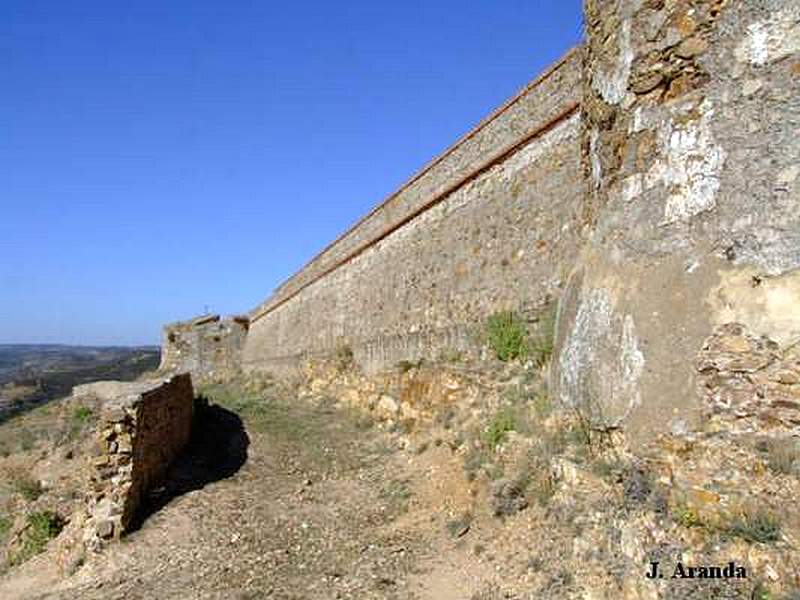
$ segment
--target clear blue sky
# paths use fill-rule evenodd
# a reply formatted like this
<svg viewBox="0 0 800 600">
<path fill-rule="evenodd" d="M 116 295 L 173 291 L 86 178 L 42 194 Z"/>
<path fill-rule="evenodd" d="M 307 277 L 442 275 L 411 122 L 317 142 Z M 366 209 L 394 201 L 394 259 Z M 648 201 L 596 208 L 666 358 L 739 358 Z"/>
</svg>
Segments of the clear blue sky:
<svg viewBox="0 0 800 600">
<path fill-rule="evenodd" d="M 157 0 L 2 0 L 0 14 L 0 341 L 96 344 L 157 344 L 162 323 L 199 314 L 208 306 L 213 312 L 232 313 L 249 311 L 338 234 L 581 39 L 581 0 L 383 1 Z"/>
</svg>

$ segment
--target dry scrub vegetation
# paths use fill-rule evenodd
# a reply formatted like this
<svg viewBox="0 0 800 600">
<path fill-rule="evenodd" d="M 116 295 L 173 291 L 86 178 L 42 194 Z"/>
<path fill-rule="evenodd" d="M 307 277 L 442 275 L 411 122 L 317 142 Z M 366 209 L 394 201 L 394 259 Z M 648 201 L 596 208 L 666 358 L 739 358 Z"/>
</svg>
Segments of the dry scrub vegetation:
<svg viewBox="0 0 800 600">
<path fill-rule="evenodd" d="M 179 598 L 212 597 L 314 599 L 471 600 L 549 598 L 666 598 L 787 600 L 798 597 L 798 514 L 788 509 L 800 493 L 797 446 L 793 440 L 729 435 L 718 423 L 711 433 L 663 437 L 634 452 L 621 431 L 594 431 L 580 415 L 560 405 L 550 396 L 545 377 L 552 348 L 552 317 L 529 320 L 510 312 L 489 320 L 485 331 L 489 358 L 479 363 L 460 352 L 443 350 L 438 361 L 409 360 L 384 376 L 365 378 L 345 344 L 326 362 L 308 366 L 303 379 L 290 384 L 257 375 L 200 389 L 199 412 L 224 419 L 229 430 L 210 423 L 181 468 L 213 470 L 229 453 L 242 454 L 222 476 L 173 486 L 136 532 L 102 555 L 90 556 L 50 575 L 31 557 L 52 555 L 51 537 L 58 533 L 80 494 L 80 466 L 95 409 L 67 402 L 23 416 L 0 427 L 0 443 L 8 443 L 9 455 L 0 462 L 3 477 L 0 537 L 6 540 L 5 573 L 0 590 L 23 590 L 19 597 L 74 598 Z M 665 564 L 722 564 L 735 559 L 752 575 L 746 580 L 647 580 L 642 573 L 654 559 Z"/>
</svg>

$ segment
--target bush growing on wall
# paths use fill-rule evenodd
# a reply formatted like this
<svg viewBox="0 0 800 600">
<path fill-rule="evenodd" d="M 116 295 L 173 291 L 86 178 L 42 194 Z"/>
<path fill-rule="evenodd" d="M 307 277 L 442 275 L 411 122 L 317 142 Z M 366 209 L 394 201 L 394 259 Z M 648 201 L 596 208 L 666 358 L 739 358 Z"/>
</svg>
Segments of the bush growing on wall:
<svg viewBox="0 0 800 600">
<path fill-rule="evenodd" d="M 340 340 L 334 352 L 334 361 L 336 366 L 339 371 L 346 371 L 350 369 L 354 366 L 354 353 L 351 346 L 343 340 Z"/>
<path fill-rule="evenodd" d="M 553 353 L 554 345 L 556 310 L 555 303 L 549 307 L 540 315 L 538 328 L 535 336 L 529 339 L 527 343 L 528 354 L 536 366 L 542 367 L 548 363 Z"/>
<path fill-rule="evenodd" d="M 522 319 L 512 311 L 501 311 L 490 316 L 487 323 L 488 337 L 488 343 L 498 359 L 502 361 L 507 361 L 526 357 L 529 351 L 528 344 L 528 334 Z"/>
</svg>

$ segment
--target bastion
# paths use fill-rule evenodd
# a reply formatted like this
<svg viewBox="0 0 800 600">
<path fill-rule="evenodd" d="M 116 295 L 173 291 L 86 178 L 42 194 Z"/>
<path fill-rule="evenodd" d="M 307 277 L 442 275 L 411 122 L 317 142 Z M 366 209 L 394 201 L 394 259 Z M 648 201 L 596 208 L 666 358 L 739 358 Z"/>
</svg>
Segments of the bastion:
<svg viewBox="0 0 800 600">
<path fill-rule="evenodd" d="M 249 326 L 249 318 L 237 316 L 222 319 L 219 315 L 209 314 L 185 321 L 172 323 L 163 328 L 161 371 L 167 373 L 189 372 L 196 383 L 207 383 L 222 382 L 228 380 L 238 372 L 242 350 Z"/>
</svg>

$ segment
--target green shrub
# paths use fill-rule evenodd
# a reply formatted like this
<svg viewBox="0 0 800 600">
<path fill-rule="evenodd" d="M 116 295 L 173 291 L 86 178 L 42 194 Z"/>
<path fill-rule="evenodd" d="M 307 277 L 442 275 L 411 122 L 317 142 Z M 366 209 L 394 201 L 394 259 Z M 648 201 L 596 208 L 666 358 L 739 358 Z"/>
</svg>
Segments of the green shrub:
<svg viewBox="0 0 800 600">
<path fill-rule="evenodd" d="M 474 481 L 477 477 L 480 471 L 488 461 L 488 457 L 485 451 L 482 450 L 473 446 L 470 446 L 464 457 L 464 470 L 468 481 Z"/>
<path fill-rule="evenodd" d="M 675 508 L 673 515 L 674 520 L 681 525 L 687 528 L 698 527 L 703 525 L 703 523 L 699 516 L 689 507 L 684 505 L 680 505 Z"/>
<path fill-rule="evenodd" d="M 521 318 L 512 311 L 502 311 L 489 316 L 487 323 L 488 343 L 498 359 L 505 362 L 520 358 L 525 358 L 529 352 L 526 328 Z"/>
<path fill-rule="evenodd" d="M 82 423 L 87 423 L 92 416 L 93 412 L 90 408 L 83 406 L 79 406 L 74 409 L 72 416 L 74 420 Z"/>
<path fill-rule="evenodd" d="M 506 439 L 508 431 L 515 431 L 517 428 L 517 420 L 516 413 L 509 407 L 503 407 L 492 418 L 483 434 L 482 439 L 485 445 L 493 452 Z"/>
<path fill-rule="evenodd" d="M 674 510 L 673 517 L 676 522 L 688 528 L 695 527 L 704 527 L 711 531 L 715 531 L 724 536 L 737 537 L 749 542 L 764 543 L 774 542 L 780 540 L 781 522 L 775 514 L 755 505 L 750 505 L 740 508 L 739 512 L 727 521 L 723 520 L 712 523 L 704 521 L 695 511 L 686 505 L 680 504 Z"/>
<path fill-rule="evenodd" d="M 20 445 L 21 450 L 25 452 L 32 450 L 34 446 L 36 441 L 35 436 L 31 430 L 27 428 L 22 428 L 19 433 L 19 437 Z"/>
<path fill-rule="evenodd" d="M 0 515 L 0 540 L 2 540 L 6 535 L 11 528 L 12 524 L 12 520 L 4 515 Z"/>
<path fill-rule="evenodd" d="M 39 481 L 26 474 L 14 477 L 11 481 L 13 489 L 25 499 L 29 501 L 34 501 L 44 492 Z"/>
<path fill-rule="evenodd" d="M 338 370 L 343 372 L 351 369 L 354 365 L 354 353 L 351 346 L 344 342 L 340 342 L 336 347 L 334 354 L 334 362 Z"/>
<path fill-rule="evenodd" d="M 77 439 L 86 432 L 92 421 L 93 411 L 89 407 L 83 406 L 78 406 L 73 409 L 69 420 L 65 421 L 62 427 L 62 441 L 71 442 Z"/>
<path fill-rule="evenodd" d="M 780 540 L 781 523 L 776 515 L 761 508 L 744 508 L 730 523 L 720 528 L 723 532 L 750 542 L 763 543 L 774 542 Z"/>
<path fill-rule="evenodd" d="M 10 561 L 12 565 L 18 565 L 44 551 L 48 542 L 59 534 L 65 525 L 64 519 L 55 513 L 47 511 L 31 513 L 27 518 L 27 525 L 22 538 L 22 545 L 16 554 L 12 555 Z"/>
<path fill-rule="evenodd" d="M 528 350 L 528 354 L 536 366 L 542 367 L 548 363 L 553 353 L 555 332 L 555 322 L 556 318 L 555 309 L 555 304 L 542 313 L 539 323 L 539 327 L 535 335 L 531 336 L 527 344 Z"/>
<path fill-rule="evenodd" d="M 750 596 L 751 600 L 772 600 L 775 598 L 772 594 L 762 581 L 758 581 L 755 586 Z"/>
</svg>

